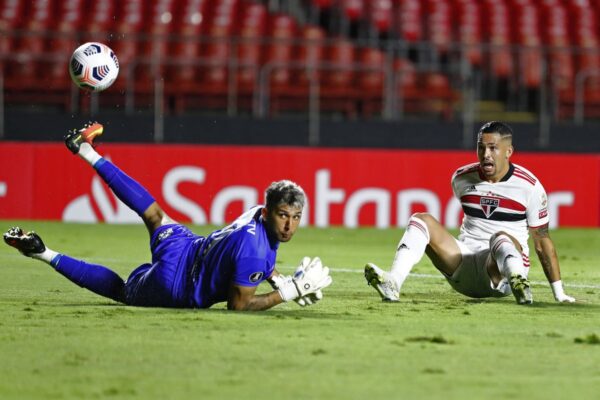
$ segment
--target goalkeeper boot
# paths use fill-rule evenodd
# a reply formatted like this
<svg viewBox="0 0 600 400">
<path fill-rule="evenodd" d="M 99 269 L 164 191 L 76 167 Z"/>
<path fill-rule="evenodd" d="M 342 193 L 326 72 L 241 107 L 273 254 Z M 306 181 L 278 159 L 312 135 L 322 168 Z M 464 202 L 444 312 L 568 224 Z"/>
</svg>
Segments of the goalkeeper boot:
<svg viewBox="0 0 600 400">
<path fill-rule="evenodd" d="M 79 153 L 80 147 L 83 142 L 87 143 L 94 147 L 94 140 L 98 137 L 102 135 L 103 131 L 103 126 L 96 122 L 89 122 L 80 129 L 74 129 L 70 131 L 65 135 L 64 140 L 67 147 L 73 154 Z"/>
<path fill-rule="evenodd" d="M 532 304 L 533 300 L 530 285 L 530 283 L 527 278 L 522 275 L 515 273 L 513 273 L 509 279 L 509 283 L 513 294 L 518 304 Z"/>
<path fill-rule="evenodd" d="M 3 236 L 5 242 L 10 246 L 15 248 L 24 255 L 30 257 L 43 253 L 46 249 L 46 247 L 38 234 L 32 231 L 26 233 L 19 227 L 11 227 Z"/>
<path fill-rule="evenodd" d="M 367 263 L 364 269 L 364 274 L 368 284 L 376 290 L 382 298 L 383 301 L 395 302 L 399 300 L 399 289 L 398 285 L 388 272 L 384 271 L 372 263 Z"/>
</svg>

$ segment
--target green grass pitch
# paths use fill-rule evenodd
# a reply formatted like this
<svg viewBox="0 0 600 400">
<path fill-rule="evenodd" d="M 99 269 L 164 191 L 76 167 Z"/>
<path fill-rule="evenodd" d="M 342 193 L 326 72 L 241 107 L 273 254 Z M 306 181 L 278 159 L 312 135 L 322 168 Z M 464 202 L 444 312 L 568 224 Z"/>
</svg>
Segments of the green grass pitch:
<svg viewBox="0 0 600 400">
<path fill-rule="evenodd" d="M 181 310 L 129 307 L 104 299 L 74 285 L 42 263 L 24 257 L 8 246 L 0 245 L 0 399 L 234 399 L 528 399 L 597 399 L 600 389 L 600 229 L 560 229 L 551 233 L 559 252 L 566 292 L 579 300 L 573 305 L 555 303 L 534 253 L 532 257 L 533 306 L 517 306 L 513 298 L 474 300 L 455 293 L 425 257 L 415 268 L 402 289 L 401 303 L 383 304 L 361 275 L 365 261 L 388 266 L 402 230 L 303 228 L 290 243 L 280 246 L 278 269 L 289 274 L 303 255 L 320 256 L 331 269 L 334 282 L 318 305 L 302 309 L 292 302 L 261 313 L 226 312 L 224 303 L 208 310 Z M 143 225 L 82 225 L 32 221 L 2 221 L 3 232 L 15 223 L 38 232 L 52 249 L 89 261 L 107 265 L 126 277 L 134 267 L 149 260 L 148 239 Z M 207 233 L 211 227 L 191 227 L 199 234 Z M 265 283 L 258 290 L 268 291 Z"/>
</svg>

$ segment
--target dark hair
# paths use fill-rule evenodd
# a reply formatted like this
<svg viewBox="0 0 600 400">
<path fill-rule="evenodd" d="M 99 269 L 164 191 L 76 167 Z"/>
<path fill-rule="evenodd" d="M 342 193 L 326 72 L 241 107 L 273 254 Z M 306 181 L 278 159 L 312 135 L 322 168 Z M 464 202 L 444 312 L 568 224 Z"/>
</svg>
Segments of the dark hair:
<svg viewBox="0 0 600 400">
<path fill-rule="evenodd" d="M 272 210 L 276 207 L 282 204 L 303 208 L 305 203 L 305 194 L 302 188 L 297 184 L 289 180 L 281 180 L 272 183 L 266 190 L 266 207 L 268 210 Z"/>
<path fill-rule="evenodd" d="M 507 124 L 502 122 L 496 121 L 491 121 L 484 124 L 480 129 L 477 136 L 479 140 L 482 134 L 487 133 L 495 133 L 499 134 L 503 138 L 508 137 L 512 137 L 513 133 L 511 127 Z"/>
</svg>

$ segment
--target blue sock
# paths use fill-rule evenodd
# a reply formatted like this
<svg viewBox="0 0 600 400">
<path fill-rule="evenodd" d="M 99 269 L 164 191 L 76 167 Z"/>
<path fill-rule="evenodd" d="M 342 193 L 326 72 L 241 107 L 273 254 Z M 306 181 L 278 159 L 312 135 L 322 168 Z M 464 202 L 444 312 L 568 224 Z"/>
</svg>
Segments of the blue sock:
<svg viewBox="0 0 600 400">
<path fill-rule="evenodd" d="M 60 254 L 52 259 L 51 264 L 57 271 L 76 284 L 102 296 L 124 303 L 124 289 L 125 283 L 121 277 L 111 270 L 100 265 L 90 264 L 84 262 L 65 255 Z"/>
<path fill-rule="evenodd" d="M 94 166 L 97 172 L 100 176 L 109 186 L 118 198 L 136 213 L 141 216 L 146 209 L 155 201 L 149 192 L 137 182 L 122 171 L 108 160 L 101 158 Z"/>
</svg>

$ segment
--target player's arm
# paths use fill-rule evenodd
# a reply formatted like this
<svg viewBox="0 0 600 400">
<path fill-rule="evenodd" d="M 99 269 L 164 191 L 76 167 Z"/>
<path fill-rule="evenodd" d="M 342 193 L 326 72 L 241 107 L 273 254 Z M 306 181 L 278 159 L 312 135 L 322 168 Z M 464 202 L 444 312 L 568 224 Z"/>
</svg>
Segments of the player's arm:
<svg viewBox="0 0 600 400">
<path fill-rule="evenodd" d="M 229 310 L 244 311 L 259 311 L 266 310 L 284 301 L 278 291 L 274 291 L 266 294 L 256 295 L 257 286 L 244 286 L 232 284 L 229 291 L 227 306 Z"/>
<path fill-rule="evenodd" d="M 555 299 L 560 302 L 575 302 L 574 298 L 565 294 L 562 283 L 558 258 L 555 246 L 549 234 L 548 224 L 543 225 L 535 228 L 530 228 L 530 232 L 534 243 L 534 247 L 543 269 L 544 273 L 552 288 Z"/>
</svg>

